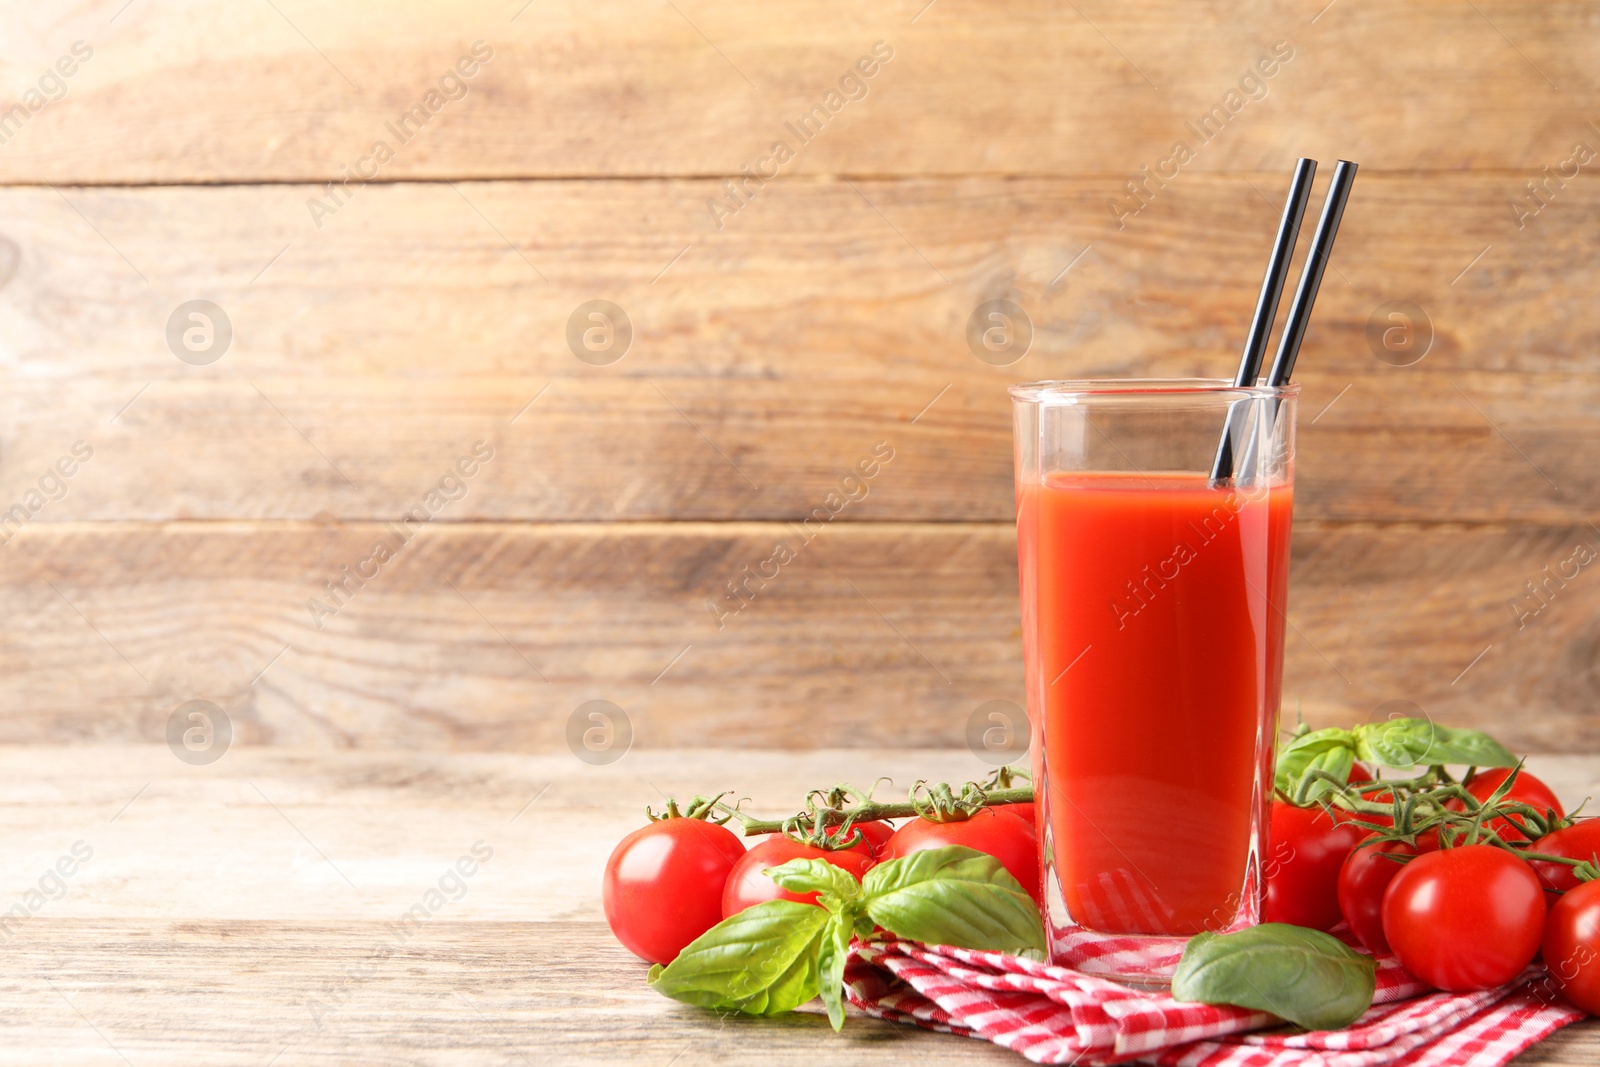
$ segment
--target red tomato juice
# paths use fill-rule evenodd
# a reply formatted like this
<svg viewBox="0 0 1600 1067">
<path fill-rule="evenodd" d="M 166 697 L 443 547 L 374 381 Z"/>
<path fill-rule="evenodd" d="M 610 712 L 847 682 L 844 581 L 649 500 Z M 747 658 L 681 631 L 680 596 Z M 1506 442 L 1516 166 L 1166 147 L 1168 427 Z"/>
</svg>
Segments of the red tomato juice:
<svg viewBox="0 0 1600 1067">
<path fill-rule="evenodd" d="M 1019 553 L 1036 779 L 1047 781 L 1048 840 L 1071 923 L 1107 933 L 1181 935 L 1226 928 L 1241 913 L 1251 862 L 1253 824 L 1262 828 L 1271 779 L 1266 776 L 1279 701 L 1292 488 L 1213 488 L 1202 474 L 1053 473 L 1019 492 Z"/>
</svg>

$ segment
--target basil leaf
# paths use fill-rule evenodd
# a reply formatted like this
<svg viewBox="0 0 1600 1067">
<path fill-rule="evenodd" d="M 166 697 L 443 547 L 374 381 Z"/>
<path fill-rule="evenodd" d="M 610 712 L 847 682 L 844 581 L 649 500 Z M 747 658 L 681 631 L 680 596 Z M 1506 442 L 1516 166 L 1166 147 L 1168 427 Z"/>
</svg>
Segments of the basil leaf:
<svg viewBox="0 0 1600 1067">
<path fill-rule="evenodd" d="M 1359 725 L 1354 731 L 1357 754 L 1362 759 L 1397 768 L 1425 765 L 1453 764 L 1484 767 L 1515 767 L 1517 758 L 1487 734 L 1476 730 L 1441 727 L 1426 719 L 1402 718 L 1384 722 Z"/>
<path fill-rule="evenodd" d="M 1510 768 L 1518 765 L 1518 758 L 1490 736 L 1482 731 L 1436 727 L 1432 743 L 1421 762 L 1428 764 L 1460 764 L 1472 766 Z"/>
<path fill-rule="evenodd" d="M 679 1001 L 711 1009 L 740 1011 L 748 1014 L 772 1015 L 790 1011 L 811 1000 L 818 992 L 818 947 L 831 913 L 811 904 L 775 899 L 761 903 L 723 920 L 685 947 L 667 967 L 652 966 L 647 981 L 661 993 Z"/>
<path fill-rule="evenodd" d="M 821 936 L 817 954 L 817 964 L 819 992 L 832 1027 L 837 1032 L 842 1029 L 845 1017 L 843 990 L 843 975 L 855 923 L 851 915 L 841 912 L 831 913 Z"/>
<path fill-rule="evenodd" d="M 1278 752 L 1274 785 L 1279 792 L 1299 803 L 1311 803 L 1333 790 L 1333 783 L 1319 779 L 1312 779 L 1303 798 L 1299 792 L 1313 771 L 1323 771 L 1342 781 L 1347 779 L 1355 760 L 1354 739 L 1350 731 L 1337 727 L 1298 735 Z"/>
<path fill-rule="evenodd" d="M 775 867 L 767 868 L 763 871 L 783 889 L 797 893 L 819 892 L 819 903 L 830 910 L 861 900 L 863 893 L 860 883 L 848 872 L 822 859 L 795 859 Z"/>
<path fill-rule="evenodd" d="M 866 895 L 866 911 L 870 919 L 898 936 L 933 944 L 1017 953 L 1026 949 L 1044 950 L 1044 933 L 1037 906 L 1016 879 L 994 857 L 963 846 L 946 846 L 882 863 L 868 871 L 861 883 Z"/>
<path fill-rule="evenodd" d="M 764 870 L 780 887 L 795 893 L 818 892 L 818 902 L 827 909 L 828 918 L 818 940 L 816 958 L 818 989 L 834 1031 L 840 1030 L 844 1022 L 843 973 L 853 935 L 863 926 L 866 934 L 873 928 L 863 915 L 863 887 L 850 873 L 822 859 L 796 859 Z"/>
<path fill-rule="evenodd" d="M 1172 994 L 1176 999 L 1237 1006 L 1267 1012 L 1308 1029 L 1336 1029 L 1352 1023 L 1371 1006 L 1375 990 L 1375 963 L 1335 938 L 1320 931 L 1278 923 L 1267 923 L 1230 934 L 1200 933 L 1188 942 L 1172 980 Z"/>
</svg>

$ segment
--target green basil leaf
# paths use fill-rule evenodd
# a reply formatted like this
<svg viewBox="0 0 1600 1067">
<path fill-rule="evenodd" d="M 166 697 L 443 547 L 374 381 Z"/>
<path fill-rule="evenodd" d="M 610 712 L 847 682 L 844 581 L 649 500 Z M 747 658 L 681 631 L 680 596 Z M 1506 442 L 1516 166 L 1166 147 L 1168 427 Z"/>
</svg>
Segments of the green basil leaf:
<svg viewBox="0 0 1600 1067">
<path fill-rule="evenodd" d="M 818 988 L 832 1027 L 837 1032 L 842 1029 L 845 1017 L 843 990 L 843 975 L 855 923 L 851 915 L 836 911 L 830 916 L 819 943 L 817 957 Z"/>
<path fill-rule="evenodd" d="M 1323 771 L 1342 781 L 1347 779 L 1355 759 L 1354 738 L 1350 731 L 1336 728 L 1300 734 L 1280 749 L 1277 757 L 1274 786 L 1279 792 L 1299 803 L 1311 803 L 1331 792 L 1335 786 L 1326 780 L 1314 779 L 1306 787 L 1306 796 L 1300 797 L 1299 791 L 1314 771 Z"/>
<path fill-rule="evenodd" d="M 819 902 L 831 911 L 860 900 L 863 894 L 860 883 L 848 872 L 822 859 L 793 859 L 777 867 L 766 868 L 764 872 L 783 889 L 797 893 L 819 892 Z"/>
<path fill-rule="evenodd" d="M 1230 934 L 1201 933 L 1188 942 L 1172 980 L 1172 996 L 1181 1000 L 1230 1005 L 1264 1011 L 1308 1029 L 1336 1029 L 1352 1023 L 1371 1006 L 1375 990 L 1375 962 L 1325 932 L 1279 923 L 1267 923 Z"/>
<path fill-rule="evenodd" d="M 685 947 L 667 967 L 652 966 L 648 982 L 662 994 L 686 1003 L 718 1010 L 737 1010 L 748 1014 L 772 1015 L 790 1011 L 811 1000 L 818 992 L 818 948 L 831 913 L 812 904 L 783 900 L 763 902 L 723 920 Z"/>
<path fill-rule="evenodd" d="M 868 917 L 898 936 L 933 944 L 1010 952 L 1045 948 L 1044 933 L 1037 906 L 1016 879 L 993 857 L 959 845 L 921 851 L 903 858 L 888 861 L 870 869 L 862 880 Z"/>
<path fill-rule="evenodd" d="M 1435 728 L 1433 739 L 1421 762 L 1425 764 L 1460 764 L 1469 766 L 1510 768 L 1518 765 L 1518 757 L 1486 733 L 1479 730 Z"/>
<path fill-rule="evenodd" d="M 1425 765 L 1453 764 L 1486 767 L 1515 767 L 1518 759 L 1491 737 L 1481 731 L 1438 726 L 1426 719 L 1401 718 L 1382 722 L 1359 725 L 1354 731 L 1357 754 L 1361 759 L 1397 768 Z"/>
<path fill-rule="evenodd" d="M 817 892 L 819 903 L 827 910 L 828 920 L 817 941 L 816 960 L 818 990 L 833 1028 L 837 1031 L 842 1028 L 845 1017 L 843 989 L 843 973 L 853 935 L 860 931 L 864 936 L 872 931 L 872 923 L 865 918 L 862 886 L 852 874 L 822 859 L 798 859 L 764 870 L 783 889 L 796 893 Z"/>
</svg>

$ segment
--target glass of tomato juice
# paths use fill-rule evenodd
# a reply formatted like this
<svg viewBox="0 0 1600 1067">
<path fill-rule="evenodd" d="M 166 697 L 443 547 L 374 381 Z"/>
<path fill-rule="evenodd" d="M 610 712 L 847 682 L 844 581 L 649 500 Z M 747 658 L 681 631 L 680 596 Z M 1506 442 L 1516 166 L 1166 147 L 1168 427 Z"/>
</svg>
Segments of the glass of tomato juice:
<svg viewBox="0 0 1600 1067">
<path fill-rule="evenodd" d="M 1045 888 L 1044 917 L 1053 962 L 1109 977 L 1154 984 L 1168 980 L 1188 939 L 1201 931 L 1228 932 L 1259 922 L 1275 734 L 1280 697 L 1291 518 L 1297 385 L 1240 387 L 1218 379 L 1052 381 L 1013 386 L 1018 545 L 1026 685 Z M 1213 478 L 1225 425 L 1230 428 L 1231 476 Z"/>
</svg>

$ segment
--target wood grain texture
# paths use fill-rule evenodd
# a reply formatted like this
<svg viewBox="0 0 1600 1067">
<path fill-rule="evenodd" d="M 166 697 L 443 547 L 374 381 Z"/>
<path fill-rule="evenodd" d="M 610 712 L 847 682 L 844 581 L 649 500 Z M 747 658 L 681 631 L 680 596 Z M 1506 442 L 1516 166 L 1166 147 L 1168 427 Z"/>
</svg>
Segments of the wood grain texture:
<svg viewBox="0 0 1600 1067">
<path fill-rule="evenodd" d="M 1600 327 L 1591 311 L 1600 200 L 1590 174 L 1545 188 L 1536 216 L 1524 189 L 1600 138 L 1600 18 L 1589 3 L 1363 4 L 908 0 L 888 5 L 471 1 L 439 4 L 89 0 L 77 5 L 13 5 L 0 22 L 0 604 L 0 751 L 0 885 L 15 901 L 78 840 L 94 857 L 8 939 L 0 995 L 0 1063 L 139 1063 L 1015 1063 L 995 1047 L 854 1018 L 839 1037 L 814 1012 L 768 1021 L 710 1017 L 656 997 L 603 925 L 597 890 L 605 855 L 649 803 L 727 786 L 775 816 L 817 784 L 978 777 L 985 768 L 959 745 L 978 703 L 1021 696 L 1006 384 L 1045 377 L 1218 374 L 1232 366 L 1291 157 L 1358 158 L 1364 169 L 1306 349 L 1285 711 L 1322 726 L 1388 714 L 1399 699 L 1446 724 L 1489 728 L 1518 751 L 1600 751 L 1600 581 L 1592 567 L 1553 582 L 1580 543 L 1600 551 Z M 895 459 L 746 604 L 707 607 L 771 555 L 880 440 Z M 1004 368 L 979 362 L 963 335 L 976 305 L 999 297 L 1025 306 L 1036 333 L 1026 357 Z M 237 737 L 220 763 L 192 767 L 160 743 L 179 704 L 197 698 L 226 707 Z M 636 334 L 620 363 L 580 363 L 565 340 L 575 307 L 601 297 L 625 307 Z M 164 334 L 177 305 L 201 297 L 223 307 L 235 336 L 216 364 L 181 363 Z M 599 697 L 623 707 L 633 744 L 608 766 L 569 752 L 573 709 Z M 1368 340 L 1380 304 L 1420 304 L 1433 342 L 1420 364 L 1389 366 Z M 881 39 L 894 56 L 805 144 L 788 128 Z M 403 145 L 389 128 L 481 39 L 494 53 Z M 393 923 L 479 845 L 493 856 L 395 953 Z M 1213 137 L 1192 129 L 1281 40 L 1294 54 Z M 1529 765 L 1570 803 L 1600 790 L 1594 759 L 1536 756 Z M 1600 1060 L 1600 1029 L 1583 1023 L 1519 1061 L 1568 1067 Z M 383 540 L 397 550 L 333 615 L 310 608 Z M 781 138 L 796 152 L 746 203 L 722 179 L 759 165 Z M 361 167 L 381 137 L 396 148 L 369 185 L 323 188 Z M 1182 140 L 1195 152 L 1175 178 L 1129 190 Z M 406 541 L 382 524 L 420 507 L 433 519 Z M 457 483 L 451 472 L 480 439 L 495 455 Z M 60 83 L 49 73 L 79 40 L 91 50 Z M 50 475 L 80 439 L 94 455 Z"/>
<path fill-rule="evenodd" d="M 0 738 L 10 741 L 156 740 L 179 703 L 206 698 L 227 709 L 243 741 L 294 745 L 537 750 L 563 747 L 569 718 L 582 701 L 607 698 L 627 711 L 637 745 L 872 746 L 915 736 L 919 745 L 961 745 L 973 709 L 988 699 L 1022 700 L 1013 530 L 1000 524 L 833 523 L 806 544 L 791 524 L 437 524 L 422 529 L 334 615 L 315 615 L 307 604 L 396 535 L 382 526 L 230 523 L 33 525 L 5 548 L 0 573 L 12 619 L 0 646 Z M 1600 553 L 1600 532 L 1591 527 L 1302 526 L 1294 534 L 1284 712 L 1322 726 L 1382 717 L 1386 701 L 1408 700 L 1445 725 L 1488 728 L 1517 750 L 1600 747 L 1593 710 L 1600 693 L 1600 578 L 1573 562 L 1579 545 Z M 782 540 L 796 553 L 768 583 L 754 578 Z M 1572 576 L 1531 600 L 1525 586 L 1566 570 Z M 747 581 L 741 610 L 726 584 Z"/>
<path fill-rule="evenodd" d="M 670 1002 L 645 986 L 645 967 L 616 943 L 603 923 L 451 923 L 432 926 L 393 955 L 377 923 L 310 924 L 258 921 L 236 923 L 38 920 L 26 936 L 8 944 L 10 964 L 0 992 L 6 1046 L 0 1062 L 99 1065 L 119 1051 L 130 1059 L 189 1065 L 273 1062 L 286 1067 L 334 1062 L 476 1065 L 657 1065 L 691 1057 L 695 1064 L 857 1065 L 919 1067 L 928 1063 L 1011 1067 L 1024 1061 L 1016 1054 L 985 1042 L 881 1022 L 850 1008 L 843 1032 L 835 1034 L 817 1005 L 774 1019 L 719 1015 Z M 1589 1067 L 1600 1054 L 1600 1024 L 1591 1019 L 1563 1028 L 1513 1061 L 1519 1067 Z"/>
<path fill-rule="evenodd" d="M 118 0 L 102 0 L 67 13 L 15 13 L 6 29 L 17 62 L 8 87 L 16 100 L 78 39 L 95 49 L 60 99 L 34 114 L 0 157 L 3 181 L 101 182 L 337 180 L 480 39 L 494 52 L 462 99 L 443 105 L 380 172 L 381 179 L 553 176 L 734 174 L 761 157 L 881 39 L 895 56 L 790 164 L 796 174 L 1134 173 L 1164 157 L 1187 132 L 1282 42 L 1294 58 L 1252 92 L 1193 165 L 1209 169 L 1252 169 L 1296 153 L 1354 158 L 1383 169 L 1539 168 L 1566 153 L 1600 103 L 1592 9 L 1583 3 L 1349 5 L 1328 12 L 1320 2 L 1087 4 L 1080 11 L 1034 0 L 846 5 L 797 0 L 771 12 L 724 0 L 662 5 L 480 1 L 442 5 L 364 1 L 329 10 L 304 0 L 221 8 L 196 0 L 155 1 L 124 12 Z"/>
<path fill-rule="evenodd" d="M 619 765 L 596 767 L 570 757 L 339 754 L 331 761 L 308 752 L 240 747 L 209 767 L 184 766 L 165 746 L 0 750 L 0 807 L 7 827 L 0 888 L 22 892 L 76 840 L 93 848 L 64 895 L 15 928 L 5 945 L 11 963 L 0 986 L 0 1062 L 100 1063 L 115 1053 L 173 1064 L 360 1062 L 507 1064 L 664 1063 L 687 1048 L 697 1061 L 856 1062 L 903 1064 L 937 1054 L 996 1064 L 1015 1060 L 997 1048 L 896 1029 L 856 1015 L 840 1038 L 813 1012 L 768 1023 L 692 1012 L 648 990 L 642 964 L 617 945 L 604 925 L 597 888 L 610 846 L 667 793 L 689 795 L 712 781 L 744 784 L 763 811 L 778 814 L 816 777 L 969 777 L 983 770 L 969 753 L 630 753 Z M 401 940 L 392 924 L 474 846 L 492 853 L 423 927 L 413 922 Z"/>
<path fill-rule="evenodd" d="M 288 1067 L 335 1062 L 428 1065 L 661 1065 L 677 1058 L 698 1064 L 869 1065 L 912 1067 L 929 1062 L 1015 1067 L 1018 1055 L 991 1044 L 881 1022 L 851 1008 L 846 1030 L 836 1035 L 819 1008 L 770 1019 L 719 1015 L 670 1002 L 645 985 L 645 966 L 617 944 L 603 923 L 449 923 L 431 927 L 395 951 L 378 923 L 309 924 L 256 921 L 235 923 L 42 920 L 9 946 L 12 962 L 0 994 L 10 1020 L 0 1026 L 7 1048 L 0 1062 L 99 1065 L 116 1058 L 188 1065 L 267 1063 Z M 1587 1028 L 1553 1038 L 1552 1063 L 1575 1063 L 1596 1044 Z"/>
<path fill-rule="evenodd" d="M 644 966 L 615 944 L 602 920 L 597 887 L 609 848 L 664 793 L 683 795 L 723 785 L 737 787 L 760 813 L 781 814 L 814 785 L 891 775 L 902 786 L 921 776 L 958 782 L 983 769 L 967 751 L 634 751 L 609 768 L 586 765 L 567 755 L 317 752 L 239 747 L 206 768 L 180 764 L 164 746 L 0 747 L 0 806 L 7 832 L 0 873 L 8 897 L 23 893 L 77 841 L 93 849 L 59 895 L 10 931 L 0 997 L 0 1063 L 97 1064 L 116 1060 L 186 1064 L 373 1062 L 501 1064 L 663 1063 L 692 1056 L 695 1062 L 808 1064 L 1017 1063 L 1015 1055 L 985 1044 L 852 1017 L 839 1036 L 813 1011 L 771 1020 L 723 1019 L 674 1004 L 645 987 Z M 493 850 L 455 896 L 399 940 L 391 924 L 477 842 Z M 1600 789 L 1600 767 L 1593 758 L 1536 757 L 1528 764 L 1569 803 Z M 1564 1067 L 1592 1062 L 1600 1047 L 1600 1029 L 1586 1022 L 1563 1030 L 1518 1061 Z"/>
<path fill-rule="evenodd" d="M 712 182 L 565 182 L 407 185 L 365 189 L 319 231 L 306 218 L 307 186 L 0 190 L 18 267 L 0 294 L 0 334 L 10 375 L 0 423 L 0 507 L 17 501 L 76 439 L 93 445 L 97 459 L 41 519 L 390 519 L 415 502 L 473 440 L 494 441 L 500 457 L 449 517 L 492 520 L 793 519 L 807 515 L 877 440 L 892 441 L 897 461 L 846 520 L 1005 520 L 1012 514 L 1007 383 L 1054 377 L 1220 374 L 1231 366 L 1251 309 L 1280 175 L 1184 176 L 1119 230 L 1107 211 L 1103 180 L 798 181 L 781 185 L 715 232 L 703 217 Z M 1581 235 L 1600 225 L 1600 193 L 1584 178 L 1518 231 L 1506 203 L 1517 188 L 1505 175 L 1361 179 L 1300 365 L 1305 391 L 1297 505 L 1303 519 L 1568 522 L 1591 518 L 1600 489 L 1600 328 L 1582 309 L 1600 277 Z M 966 345 L 966 323 L 983 300 L 1018 300 L 1035 325 L 1031 350 L 1007 368 L 982 363 Z M 590 367 L 567 348 L 566 325 L 580 303 L 600 296 L 627 309 L 635 339 L 620 363 Z M 168 349 L 165 327 L 180 302 L 200 297 L 219 303 L 234 327 L 231 347 L 209 367 L 183 363 Z M 1381 304 L 1414 301 L 1431 320 L 1432 346 L 1420 363 L 1401 368 L 1376 358 L 1367 333 Z"/>
<path fill-rule="evenodd" d="M 0 893 L 19 894 L 79 838 L 94 850 L 66 896 L 47 905 L 25 925 L 46 919 L 330 922 L 395 921 L 435 884 L 443 871 L 480 841 L 492 854 L 432 919 L 443 921 L 604 923 L 599 890 L 604 863 L 616 841 L 644 822 L 646 806 L 659 811 L 667 798 L 727 789 L 749 798 L 748 809 L 775 818 L 798 810 L 807 788 L 890 777 L 883 789 L 902 794 L 919 778 L 962 783 L 992 770 L 964 749 L 878 750 L 632 749 L 610 766 L 583 763 L 563 748 L 554 754 L 320 751 L 239 743 L 209 767 L 177 761 L 165 745 L 0 746 L 0 810 L 6 815 L 6 852 L 0 860 Z M 1580 766 L 1564 770 L 1563 787 L 1584 790 Z M 181 841 L 166 838 L 178 824 L 187 824 Z M 208 880 L 227 892 L 204 889 Z"/>
</svg>

